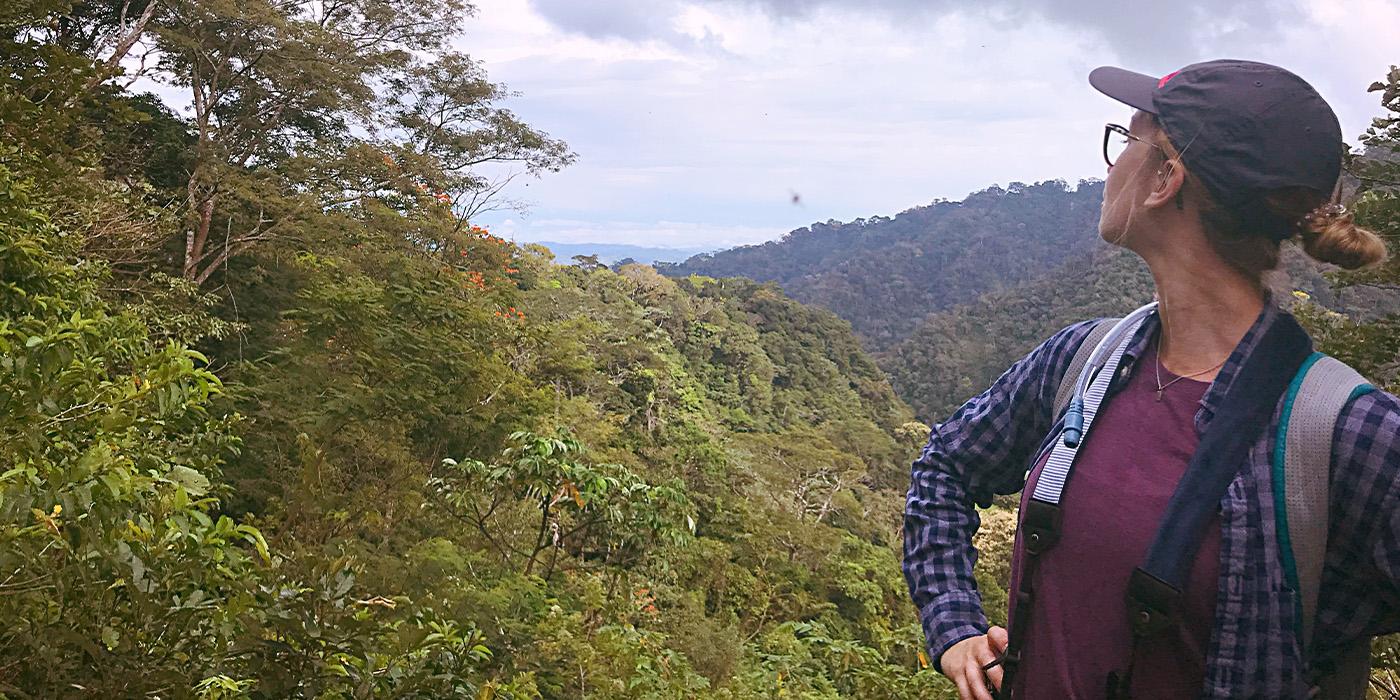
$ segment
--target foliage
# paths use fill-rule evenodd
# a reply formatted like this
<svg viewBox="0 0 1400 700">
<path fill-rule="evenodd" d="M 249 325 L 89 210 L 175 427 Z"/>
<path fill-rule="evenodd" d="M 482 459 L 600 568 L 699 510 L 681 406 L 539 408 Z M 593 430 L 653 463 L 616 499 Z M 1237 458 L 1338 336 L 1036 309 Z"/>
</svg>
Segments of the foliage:
<svg viewBox="0 0 1400 700">
<path fill-rule="evenodd" d="M 214 418 L 208 409 L 222 386 L 200 354 L 174 342 L 156 340 L 133 313 L 110 310 L 97 293 L 96 268 L 67 263 L 77 241 L 56 229 L 30 199 L 31 185 L 0 166 L 0 269 L 5 270 L 0 327 L 0 446 L 7 469 L 0 477 L 0 592 L 0 613 L 14 622 L 0 638 L 0 689 L 13 696 L 49 696 L 76 690 L 99 696 L 306 692 L 360 689 L 434 697 L 475 692 L 474 668 L 489 656 L 474 629 L 405 603 L 399 614 L 378 614 L 379 606 L 400 607 L 394 601 L 357 601 L 350 596 L 355 578 L 347 561 L 321 568 L 319 577 L 305 584 L 292 576 L 293 563 L 273 556 L 258 528 L 217 512 L 219 463 L 237 449 L 234 418 Z"/>
<path fill-rule="evenodd" d="M 220 381 L 204 368 L 201 356 L 180 346 L 152 344 L 131 315 L 110 313 L 95 296 L 93 280 L 61 260 L 63 240 L 30 201 L 30 185 L 0 166 L 0 269 L 6 271 L 0 332 L 0 381 L 5 386 L 0 433 L 6 471 L 0 479 L 0 516 L 3 520 L 3 613 L 17 623 L 3 638 L 6 669 L 1 677 L 12 689 L 60 688 L 90 665 L 100 670 L 87 682 L 95 693 L 171 686 L 190 659 L 217 666 L 230 641 L 224 621 L 231 611 L 213 609 L 208 600 L 240 587 L 253 561 L 237 544 L 263 545 L 258 530 L 208 515 L 211 480 L 220 457 L 235 444 L 227 426 L 209 417 L 206 408 Z"/>
<path fill-rule="evenodd" d="M 1331 274 L 1332 281 L 1341 288 L 1400 292 L 1400 68 L 1391 67 L 1385 81 L 1373 84 L 1370 91 L 1380 93 L 1380 101 L 1387 114 L 1376 119 L 1361 140 L 1365 151 L 1350 158 L 1348 168 L 1359 180 L 1357 199 L 1352 205 L 1358 223 L 1383 235 L 1390 253 L 1388 259 L 1380 265 L 1357 272 Z M 1346 309 L 1328 308 L 1324 301 L 1305 298 L 1305 318 L 1321 349 L 1349 363 L 1373 381 L 1391 390 L 1400 389 L 1400 311 L 1390 304 L 1368 317 L 1351 313 Z"/>
<path fill-rule="evenodd" d="M 574 155 L 500 105 L 511 94 L 454 47 L 470 5 L 454 0 L 326 3 L 210 0 L 33 0 L 0 8 L 0 319 L 0 614 L 15 622 L 0 637 L 0 693 L 10 696 L 573 698 L 954 697 L 953 687 L 931 670 L 897 564 L 900 511 L 910 458 L 927 434 L 855 335 L 911 370 L 893 376 L 927 419 L 1069 313 L 1114 312 L 1140 294 L 1141 272 L 1093 254 L 1099 281 L 1068 287 L 1046 281 L 1045 273 L 1078 275 L 1099 185 L 1015 185 L 887 218 L 815 226 L 778 244 L 693 260 L 666 271 L 583 256 L 562 266 L 541 246 L 515 246 L 470 222 L 482 209 L 499 205 L 507 175 L 554 171 Z M 1395 354 L 1374 312 L 1325 337 L 1378 373 Z M 993 509 L 977 544 L 988 554 L 978 579 L 991 601 L 1003 596 L 1012 516 Z M 130 90 L 140 76 L 188 93 L 188 115 Z M 1368 221 L 1387 222 L 1393 195 L 1376 187 L 1360 207 Z M 743 265 L 827 309 L 797 303 L 773 283 L 726 277 Z M 1367 152 L 1394 142 L 1385 122 Z M 942 308 L 923 329 L 906 323 Z"/>
<path fill-rule="evenodd" d="M 1380 102 L 1386 113 L 1376 119 L 1361 140 L 1365 151 L 1350 158 L 1348 169 L 1360 182 L 1358 199 L 1353 205 L 1357 223 L 1380 233 L 1385 240 L 1390 253 L 1386 263 L 1363 271 L 1332 274 L 1333 281 L 1341 287 L 1400 291 L 1400 69 L 1392 65 L 1384 81 L 1373 84 L 1369 90 L 1380 94 Z M 1328 308 L 1305 296 L 1300 314 L 1321 349 L 1351 364 L 1371 380 L 1393 392 L 1400 391 L 1400 312 L 1392 306 L 1385 312 L 1366 318 Z M 1373 644 L 1373 670 L 1370 694 L 1380 698 L 1400 698 L 1400 642 L 1393 636 L 1376 639 Z"/>
<path fill-rule="evenodd" d="M 1049 276 L 1009 290 L 989 293 L 973 303 L 930 316 L 904 341 L 878 356 L 898 391 L 924 420 L 937 421 L 992 383 L 1006 367 L 1052 334 L 1070 324 L 1090 318 L 1120 316 L 1152 298 L 1152 280 L 1138 258 L 1123 250 L 1105 248 L 1086 258 L 1068 263 Z"/>
<path fill-rule="evenodd" d="M 349 58 L 344 39 L 368 26 L 434 33 L 451 23 L 401 24 L 465 9 L 447 2 L 412 16 L 408 1 L 347 6 L 350 14 L 307 19 L 330 5 L 171 2 L 152 5 L 35 3 L 7 16 L 2 128 L 20 150 L 0 153 L 13 206 L 5 210 L 5 443 L 14 470 L 4 476 L 6 614 L 27 622 L 0 639 L 0 681 L 10 696 L 153 694 L 210 697 L 760 697 L 806 686 L 828 694 L 905 696 L 941 686 L 919 667 L 921 639 L 899 577 L 895 550 L 904 466 L 914 448 L 912 417 L 842 320 L 749 280 L 669 279 L 644 266 L 556 265 L 543 247 L 518 248 L 467 221 L 497 191 L 476 166 L 498 159 L 542 172 L 569 162 L 568 150 L 491 104 L 508 94 L 475 63 L 449 52 L 400 54 L 393 47 L 438 40 L 406 35 Z M 108 60 L 133 31 L 160 48 L 145 76 L 182 85 L 204 105 L 184 117 L 129 91 Z M 396 85 L 382 104 L 355 103 L 375 81 Z M 798 635 L 809 650 L 780 648 L 791 623 L 819 625 Z M 47 82 L 68 90 L 51 101 L 39 86 Z M 70 84 L 52 79 L 77 65 Z"/>
<path fill-rule="evenodd" d="M 688 499 L 679 485 L 652 486 L 624 467 L 614 464 L 591 465 L 577 461 L 582 446 L 570 437 L 545 438 L 523 431 L 510 435 L 512 445 L 504 449 L 498 462 L 444 460 L 446 476 L 430 479 L 429 488 L 451 516 L 474 527 L 502 558 L 502 565 L 510 569 L 521 566 L 524 577 L 538 571 L 547 581 L 553 574 L 561 552 L 608 567 L 628 568 L 640 564 L 653 546 L 679 543 L 695 521 L 688 513 Z"/>
</svg>

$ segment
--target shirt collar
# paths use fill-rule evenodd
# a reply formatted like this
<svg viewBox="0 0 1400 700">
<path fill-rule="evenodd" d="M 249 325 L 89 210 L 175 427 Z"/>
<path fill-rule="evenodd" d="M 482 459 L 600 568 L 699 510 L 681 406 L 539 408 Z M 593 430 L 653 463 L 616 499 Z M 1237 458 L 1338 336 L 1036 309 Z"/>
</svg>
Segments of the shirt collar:
<svg viewBox="0 0 1400 700">
<path fill-rule="evenodd" d="M 1196 416 L 1196 426 L 1202 432 L 1239 373 L 1244 361 L 1258 346 L 1268 328 L 1282 315 L 1287 313 L 1276 305 L 1272 294 L 1266 291 L 1262 310 L 1225 362 L 1200 401 L 1202 409 Z M 1144 353 L 1160 328 L 1160 315 L 1155 312 L 1147 317 L 1128 344 L 1125 354 L 1133 365 Z"/>
</svg>

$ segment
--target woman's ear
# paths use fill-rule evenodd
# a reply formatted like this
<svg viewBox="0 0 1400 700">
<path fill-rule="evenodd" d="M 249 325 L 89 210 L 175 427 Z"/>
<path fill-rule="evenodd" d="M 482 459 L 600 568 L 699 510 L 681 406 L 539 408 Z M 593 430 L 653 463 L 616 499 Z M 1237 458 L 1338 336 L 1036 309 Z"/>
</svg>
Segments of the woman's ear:
<svg viewBox="0 0 1400 700">
<path fill-rule="evenodd" d="M 1185 172 L 1182 165 L 1178 159 L 1173 158 L 1166 160 L 1157 172 L 1155 184 L 1153 188 L 1142 204 L 1148 208 L 1157 208 L 1174 201 L 1180 210 L 1180 199 L 1184 186 Z"/>
</svg>

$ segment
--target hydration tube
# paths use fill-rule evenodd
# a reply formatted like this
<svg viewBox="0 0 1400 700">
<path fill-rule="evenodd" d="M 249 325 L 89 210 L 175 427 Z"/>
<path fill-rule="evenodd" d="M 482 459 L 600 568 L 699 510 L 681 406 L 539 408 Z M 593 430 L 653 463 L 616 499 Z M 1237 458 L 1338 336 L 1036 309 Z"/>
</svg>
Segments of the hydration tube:
<svg viewBox="0 0 1400 700">
<path fill-rule="evenodd" d="M 1066 447 L 1077 448 L 1082 440 L 1084 415 L 1084 395 L 1097 372 L 1105 365 L 1115 349 L 1121 344 L 1125 335 L 1136 327 L 1143 318 L 1157 310 L 1159 304 L 1155 301 L 1141 307 L 1119 321 L 1098 343 L 1077 380 L 1063 424 L 1062 437 Z"/>
</svg>

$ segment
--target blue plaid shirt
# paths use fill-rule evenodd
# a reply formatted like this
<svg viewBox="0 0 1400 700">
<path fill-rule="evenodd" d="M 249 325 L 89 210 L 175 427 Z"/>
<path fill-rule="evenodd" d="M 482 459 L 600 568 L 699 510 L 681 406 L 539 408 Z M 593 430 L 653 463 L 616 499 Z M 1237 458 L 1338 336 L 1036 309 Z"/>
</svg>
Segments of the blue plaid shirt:
<svg viewBox="0 0 1400 700">
<path fill-rule="evenodd" d="M 904 522 L 904 572 L 934 659 L 959 640 L 987 632 L 987 624 L 973 575 L 977 552 L 970 542 L 980 523 L 976 506 L 989 507 L 993 495 L 1020 492 L 1032 459 L 1043 448 L 1056 421 L 1052 405 L 1062 378 L 1092 324 L 1084 321 L 1057 333 L 1011 367 L 987 391 L 969 401 L 933 429 L 926 447 L 914 463 Z M 1325 661 L 1358 637 L 1400 631 L 1400 398 L 1377 390 L 1352 399 L 1344 409 L 1334 436 L 1329 540 L 1315 625 L 1315 659 Z M 1276 534 L 1270 456 L 1279 420 L 1278 410 L 1222 498 L 1220 572 L 1215 623 L 1209 648 L 1203 698 L 1280 698 L 1305 696 L 1304 664 L 1295 629 L 1295 592 L 1287 586 Z M 1284 312 L 1270 302 L 1227 360 L 1203 398 L 1194 422 L 1202 434 L 1242 364 L 1268 328 Z M 1115 386 L 1127 378 L 1160 325 L 1155 313 L 1139 329 L 1127 349 Z"/>
</svg>

